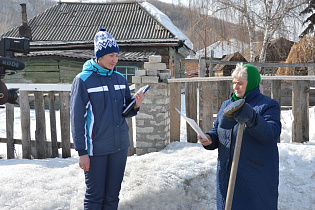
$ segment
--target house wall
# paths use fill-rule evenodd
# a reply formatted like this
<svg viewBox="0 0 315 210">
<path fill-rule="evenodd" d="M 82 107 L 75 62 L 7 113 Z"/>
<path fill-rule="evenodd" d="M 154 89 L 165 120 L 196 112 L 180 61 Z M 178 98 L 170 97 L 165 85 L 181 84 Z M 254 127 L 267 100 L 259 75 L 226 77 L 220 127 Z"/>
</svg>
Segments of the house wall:
<svg viewBox="0 0 315 210">
<path fill-rule="evenodd" d="M 63 60 L 51 58 L 46 59 L 40 58 L 35 58 L 33 59 L 26 59 L 28 60 L 18 59 L 25 63 L 25 68 L 13 75 L 5 75 L 4 81 L 8 83 L 72 83 L 73 79 L 78 73 L 82 71 L 82 67 L 84 63 L 83 61 Z"/>
<path fill-rule="evenodd" d="M 20 71 L 13 75 L 5 75 L 4 81 L 8 83 L 72 83 L 73 79 L 76 75 L 82 71 L 82 67 L 86 60 L 82 59 L 69 58 L 65 58 L 50 56 L 45 56 L 41 57 L 16 58 L 25 63 L 25 69 Z M 146 47 L 140 46 L 142 47 L 121 47 L 120 50 L 123 51 L 150 51 L 154 52 L 159 55 L 161 55 L 162 63 L 166 63 L 168 69 L 174 69 L 174 75 L 176 78 L 180 78 L 184 77 L 185 73 L 185 58 L 178 53 L 174 47 Z M 144 62 L 140 61 L 119 61 L 116 66 L 134 66 L 139 68 L 137 69 L 144 69 Z"/>
<path fill-rule="evenodd" d="M 185 76 L 185 57 L 181 56 L 177 51 L 175 48 L 171 47 L 169 49 L 169 68 L 171 71 L 171 76 L 177 78 L 184 78 Z M 163 63 L 163 60 L 162 61 Z"/>
</svg>

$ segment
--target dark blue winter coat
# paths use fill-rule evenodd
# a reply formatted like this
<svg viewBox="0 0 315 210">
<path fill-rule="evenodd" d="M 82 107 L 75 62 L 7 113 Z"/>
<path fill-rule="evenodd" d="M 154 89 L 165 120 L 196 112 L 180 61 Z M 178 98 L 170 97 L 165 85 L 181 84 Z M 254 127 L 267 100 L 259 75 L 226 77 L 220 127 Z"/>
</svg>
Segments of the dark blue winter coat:
<svg viewBox="0 0 315 210">
<path fill-rule="evenodd" d="M 232 206 L 232 210 L 272 210 L 277 209 L 279 176 L 279 158 L 277 145 L 277 141 L 281 133 L 280 108 L 278 102 L 260 93 L 258 86 L 257 88 L 246 94 L 244 98 L 246 103 L 250 104 L 257 114 L 255 125 L 250 128 L 245 125 L 236 180 Z M 233 101 L 227 100 L 222 105 L 217 115 L 217 118 L 212 129 L 208 134 L 212 137 L 214 143 L 204 148 L 212 150 L 218 148 L 217 179 L 217 209 L 221 210 L 225 208 L 226 197 L 234 150 L 238 127 L 239 124 L 236 124 L 233 129 L 224 129 L 219 127 L 219 123 L 223 115 L 223 109 Z"/>
<path fill-rule="evenodd" d="M 129 134 L 129 128 L 125 120 L 126 117 L 131 117 L 137 114 L 136 110 L 132 109 L 127 116 L 122 117 L 123 107 L 131 101 L 131 96 L 129 87 L 127 81 L 121 73 L 117 72 L 115 67 L 113 70 L 102 69 L 92 58 L 84 64 L 82 72 L 75 77 L 72 84 L 71 93 L 71 104 L 70 108 L 71 120 L 71 128 L 74 145 L 80 156 L 86 154 L 90 156 L 99 155 L 104 155 L 117 152 L 118 151 L 130 147 Z"/>
</svg>

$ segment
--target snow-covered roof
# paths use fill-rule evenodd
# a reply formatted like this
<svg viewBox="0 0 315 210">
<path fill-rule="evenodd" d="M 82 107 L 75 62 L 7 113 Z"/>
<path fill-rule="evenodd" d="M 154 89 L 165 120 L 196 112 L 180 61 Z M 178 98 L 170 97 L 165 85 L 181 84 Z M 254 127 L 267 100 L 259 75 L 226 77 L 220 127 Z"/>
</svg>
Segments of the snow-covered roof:
<svg viewBox="0 0 315 210">
<path fill-rule="evenodd" d="M 228 55 L 236 52 L 240 52 L 247 48 L 248 46 L 248 44 L 235 39 L 230 39 L 228 40 L 220 41 L 216 42 L 211 45 L 207 47 L 207 57 L 210 57 L 211 55 L 211 50 L 215 51 L 214 52 L 214 58 L 221 58 L 225 55 Z M 195 56 L 189 56 L 186 58 L 193 59 L 198 59 L 205 56 L 205 49 L 203 49 L 198 51 L 197 51 Z"/>
<path fill-rule="evenodd" d="M 187 36 L 176 27 L 169 18 L 169 17 L 162 12 L 153 5 L 147 2 L 143 2 L 142 4 L 141 2 L 142 7 L 161 23 L 161 24 L 174 34 L 176 35 L 178 39 L 182 40 L 186 40 L 184 42 L 185 44 L 188 48 L 193 49 L 193 45 L 192 43 Z"/>
</svg>

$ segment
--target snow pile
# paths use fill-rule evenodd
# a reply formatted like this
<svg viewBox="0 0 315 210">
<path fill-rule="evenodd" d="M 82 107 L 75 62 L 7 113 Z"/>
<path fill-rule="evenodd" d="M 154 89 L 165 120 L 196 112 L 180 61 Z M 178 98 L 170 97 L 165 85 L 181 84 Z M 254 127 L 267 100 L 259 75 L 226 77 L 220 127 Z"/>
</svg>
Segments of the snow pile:
<svg viewBox="0 0 315 210">
<path fill-rule="evenodd" d="M 139 210 L 145 209 L 156 210 L 167 209 L 171 210 L 184 209 L 205 209 L 209 210 L 216 209 L 216 174 L 217 150 L 212 151 L 206 150 L 199 144 L 185 143 L 186 124 L 181 122 L 181 142 L 173 142 L 162 151 L 139 156 L 128 157 L 126 170 L 121 192 L 119 210 L 126 210 L 134 209 Z M 0 172 L 1 176 L 0 183 L 0 209 L 7 210 L 34 209 L 38 210 L 51 209 L 83 209 L 83 200 L 85 191 L 84 174 L 78 165 L 77 153 L 72 150 L 72 157 L 65 159 L 59 158 L 39 160 L 28 160 L 22 159 L 0 160 Z M 293 116 L 291 111 L 282 111 L 281 120 L 283 127 L 281 137 L 282 143 L 278 144 L 280 160 L 279 210 L 292 210 L 299 209 L 312 210 L 315 203 L 315 142 L 314 129 L 310 129 L 310 142 L 302 144 L 298 143 L 284 143 L 290 142 Z M 0 137 L 5 137 L 5 110 L 0 108 Z M 314 128 L 314 106 L 310 110 L 310 128 Z M 6 151 L 6 144 L 0 142 L 0 155 L 5 157 Z M 15 128 L 15 138 L 21 138 L 20 127 Z M 31 125 L 35 126 L 35 113 L 31 111 Z M 15 119 L 19 122 L 19 108 L 15 109 Z M 16 144 L 16 153 L 20 154 L 20 149 Z"/>
</svg>

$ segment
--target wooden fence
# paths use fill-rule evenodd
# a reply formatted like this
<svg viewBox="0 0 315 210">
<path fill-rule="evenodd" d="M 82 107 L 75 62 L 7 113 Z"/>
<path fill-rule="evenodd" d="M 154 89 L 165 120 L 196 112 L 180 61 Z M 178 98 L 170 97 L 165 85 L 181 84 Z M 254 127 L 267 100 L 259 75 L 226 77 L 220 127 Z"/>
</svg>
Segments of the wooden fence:
<svg viewBox="0 0 315 210">
<path fill-rule="evenodd" d="M 0 142 L 7 142 L 7 159 L 15 158 L 14 151 L 14 144 L 22 144 L 22 158 L 29 159 L 33 157 L 40 159 L 50 157 L 59 157 L 58 149 L 62 147 L 62 157 L 66 158 L 71 156 L 71 149 L 74 146 L 70 142 L 70 85 L 38 84 L 7 84 L 8 88 L 19 88 L 20 120 L 21 118 L 21 139 L 14 139 L 14 105 L 6 103 L 6 138 L 0 138 Z M 35 110 L 36 122 L 35 140 L 31 140 L 30 107 L 32 103 Z M 50 131 L 51 135 L 50 137 L 51 141 L 47 141 L 46 132 L 45 101 L 46 97 L 48 100 L 48 104 L 50 117 Z M 57 141 L 56 109 L 56 96 L 59 96 L 58 105 L 60 109 L 60 121 L 61 141 Z"/>
<path fill-rule="evenodd" d="M 14 144 L 22 144 L 22 158 L 28 159 L 33 158 L 37 158 L 58 157 L 58 149 L 62 147 L 62 157 L 66 158 L 71 156 L 71 149 L 73 145 L 70 140 L 70 85 L 36 84 L 7 84 L 8 88 L 19 88 L 20 113 L 21 127 L 21 139 L 14 139 L 14 105 L 6 104 L 6 138 L 0 138 L 0 142 L 7 143 L 7 159 L 15 158 L 14 151 Z M 231 77 L 215 77 L 180 79 L 169 79 L 170 97 L 170 141 L 179 141 L 180 137 L 180 115 L 175 111 L 175 107 L 181 109 L 181 91 L 184 86 L 185 92 L 185 103 L 186 115 L 198 122 L 203 131 L 209 131 L 215 118 L 215 114 L 224 100 L 228 99 L 231 92 Z M 262 76 L 263 89 L 270 89 L 271 97 L 281 103 L 281 91 L 283 83 L 288 82 L 292 83 L 292 108 L 294 119 L 292 130 L 292 142 L 304 142 L 309 140 L 309 96 L 311 85 L 315 80 L 315 76 L 281 76 L 277 77 L 273 76 Z M 31 140 L 30 129 L 30 112 L 31 108 L 30 104 L 34 104 L 36 119 L 36 125 L 35 140 Z M 49 108 L 50 132 L 50 141 L 46 140 L 46 132 L 45 106 Z M 197 142 L 197 137 L 194 131 L 187 125 L 187 139 L 191 142 Z M 134 154 L 135 149 L 133 145 L 134 139 L 133 129 L 129 129 L 129 134 L 132 145 L 129 150 L 130 155 Z M 60 128 L 57 127 L 56 120 L 56 109 L 60 110 Z M 60 129 L 61 139 L 57 140 L 57 130 Z M 128 119 L 129 128 L 133 127 L 132 119 Z M 199 107 L 197 107 L 197 94 L 199 90 Z M 30 99 L 34 99 L 31 103 Z"/>
<path fill-rule="evenodd" d="M 22 145 L 22 158 L 27 159 L 36 158 L 38 159 L 59 157 L 59 153 L 58 149 L 62 148 L 62 157 L 65 158 L 71 157 L 71 149 L 75 148 L 71 141 L 70 126 L 70 94 L 71 84 L 7 84 L 8 89 L 11 88 L 19 88 L 20 119 L 21 121 L 21 139 L 14 139 L 14 105 L 7 103 L 5 107 L 6 109 L 6 138 L 0 138 L 0 143 L 7 143 L 7 159 L 15 158 L 15 144 L 18 144 Z M 31 106 L 35 109 L 36 125 L 35 140 L 31 140 L 31 131 L 30 114 Z M 49 109 L 50 135 L 50 141 L 47 140 L 45 109 Z M 135 154 L 135 149 L 133 145 L 133 129 L 130 129 L 129 133 L 131 141 L 131 146 L 129 149 L 129 155 Z M 60 110 L 60 127 L 57 127 L 56 110 Z M 132 119 L 127 119 L 127 122 L 130 128 L 132 128 Z M 58 142 L 57 135 L 57 131 L 59 130 L 61 134 L 61 138 Z"/>
<path fill-rule="evenodd" d="M 177 96 L 180 94 L 180 88 L 185 87 L 185 102 L 186 116 L 193 119 L 197 122 L 198 121 L 201 128 L 205 132 L 210 130 L 214 121 L 214 115 L 218 110 L 223 101 L 228 99 L 232 89 L 232 77 L 194 77 L 196 78 L 173 79 L 169 79 L 171 100 L 170 101 L 171 116 L 170 119 L 171 133 L 170 135 L 171 141 L 176 141 L 180 135 L 180 116 L 173 111 L 181 106 L 180 97 Z M 292 101 L 289 105 L 292 106 L 293 118 L 294 118 L 292 130 L 292 142 L 302 142 L 309 141 L 309 109 L 311 84 L 314 84 L 315 76 L 262 76 L 262 92 L 269 88 L 271 93 L 270 97 L 276 100 L 281 104 L 282 97 L 282 83 L 291 83 Z M 187 124 L 187 139 L 193 142 L 197 142 L 197 135 Z M 199 90 L 199 106 L 197 108 L 197 90 Z M 199 115 L 196 114 L 199 107 L 199 109 Z"/>
</svg>

